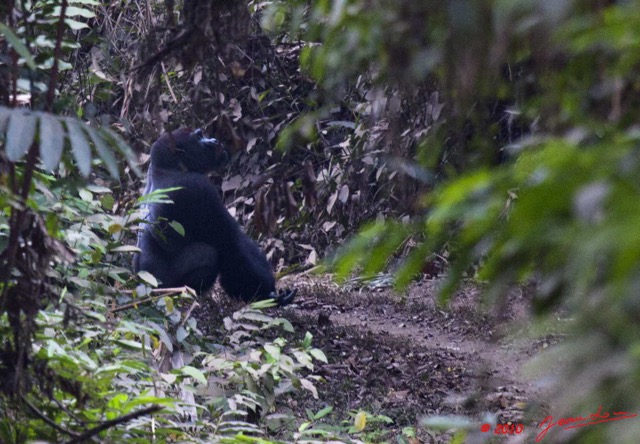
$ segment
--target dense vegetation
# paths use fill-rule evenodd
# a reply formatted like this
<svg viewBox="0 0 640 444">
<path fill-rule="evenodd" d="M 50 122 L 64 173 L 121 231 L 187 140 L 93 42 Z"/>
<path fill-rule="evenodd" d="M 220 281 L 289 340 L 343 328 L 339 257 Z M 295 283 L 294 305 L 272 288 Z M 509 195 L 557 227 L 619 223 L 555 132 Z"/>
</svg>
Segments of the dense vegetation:
<svg viewBox="0 0 640 444">
<path fill-rule="evenodd" d="M 328 427 L 319 424 L 328 409 L 299 418 L 282 407 L 281 399 L 297 387 L 316 395 L 313 360 L 326 360 L 307 334 L 301 341 L 283 339 L 290 322 L 261 311 L 264 305 L 244 308 L 226 319 L 217 338 L 204 335 L 192 314 L 193 294 L 157 292 L 152 275 L 132 275 L 129 261 L 138 221 L 140 174 L 133 152 L 141 153 L 162 131 L 183 126 L 201 127 L 216 134 L 235 154 L 221 190 L 232 213 L 257 237 L 280 272 L 316 265 L 323 256 L 342 278 L 357 270 L 368 278 L 392 268 L 399 289 L 427 270 L 447 268 L 441 297 L 445 302 L 465 277 L 485 282 L 488 300 L 500 306 L 509 287 L 527 282 L 535 289 L 532 302 L 541 325 L 565 331 L 566 339 L 547 356 L 549 367 L 564 356 L 554 392 L 564 417 L 595 408 L 635 412 L 640 409 L 640 293 L 637 288 L 640 269 L 640 134 L 639 130 L 640 1 L 360 0 L 100 2 L 95 0 L 7 1 L 0 8 L 0 332 L 0 441 L 203 441 L 291 440 L 363 438 L 364 414 L 355 415 L 355 424 Z M 635 442 L 640 424 L 627 421 L 581 429 L 567 438 L 580 442 Z M 358 230 L 358 234 L 336 254 L 336 246 Z"/>
</svg>

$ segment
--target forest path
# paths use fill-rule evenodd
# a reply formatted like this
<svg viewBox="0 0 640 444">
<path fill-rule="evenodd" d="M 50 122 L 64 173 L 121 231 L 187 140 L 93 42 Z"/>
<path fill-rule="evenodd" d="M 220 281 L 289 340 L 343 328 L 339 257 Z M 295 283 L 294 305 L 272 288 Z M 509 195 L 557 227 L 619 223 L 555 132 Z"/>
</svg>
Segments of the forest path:
<svg viewBox="0 0 640 444">
<path fill-rule="evenodd" d="M 398 295 L 388 288 L 347 290 L 334 284 L 326 277 L 299 277 L 289 282 L 299 288 L 300 296 L 296 307 L 291 309 L 298 321 L 293 323 L 297 329 L 305 329 L 314 333 L 314 345 L 324 350 L 329 357 L 329 364 L 321 367 L 319 373 L 330 382 L 324 399 L 346 411 L 359 408 L 376 409 L 398 422 L 413 421 L 425 415 L 466 415 L 479 421 L 488 413 L 502 423 L 532 421 L 524 414 L 528 406 L 536 403 L 541 391 L 521 370 L 524 364 L 548 345 L 547 339 L 535 339 L 525 334 L 528 303 L 520 290 L 514 290 L 508 299 L 508 319 L 501 319 L 479 309 L 480 290 L 471 284 L 462 289 L 445 309 L 436 304 L 437 279 L 414 283 L 405 293 Z"/>
</svg>

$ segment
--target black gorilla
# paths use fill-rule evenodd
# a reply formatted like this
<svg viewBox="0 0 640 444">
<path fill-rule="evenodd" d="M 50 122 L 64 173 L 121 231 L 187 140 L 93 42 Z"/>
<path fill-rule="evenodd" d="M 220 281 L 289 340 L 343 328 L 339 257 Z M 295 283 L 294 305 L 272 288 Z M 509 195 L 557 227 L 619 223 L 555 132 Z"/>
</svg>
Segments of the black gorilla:
<svg viewBox="0 0 640 444">
<path fill-rule="evenodd" d="M 216 189 L 210 182 L 206 174 L 227 161 L 227 153 L 216 139 L 205 138 L 200 129 L 194 131 L 182 128 L 163 135 L 151 146 L 151 158 L 145 195 L 155 190 L 176 187 L 182 188 L 168 193 L 173 203 L 148 203 L 146 222 L 137 240 L 141 252 L 134 257 L 134 269 L 148 271 L 161 281 L 161 287 L 171 287 L 187 285 L 199 292 L 208 290 L 220 274 L 220 284 L 230 296 L 247 301 L 274 298 L 282 305 L 292 301 L 295 292 L 275 293 L 275 279 L 267 258 L 256 243 L 243 233 L 238 223 L 227 211 Z M 184 229 L 184 237 L 169 225 L 173 221 L 179 222 Z"/>
</svg>

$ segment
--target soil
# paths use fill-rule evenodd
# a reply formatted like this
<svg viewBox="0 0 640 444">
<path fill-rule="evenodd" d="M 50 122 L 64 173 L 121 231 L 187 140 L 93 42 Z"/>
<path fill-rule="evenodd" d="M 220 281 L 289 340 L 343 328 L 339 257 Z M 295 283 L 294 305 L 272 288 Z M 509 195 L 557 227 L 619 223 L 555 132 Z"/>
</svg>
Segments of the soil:
<svg viewBox="0 0 640 444">
<path fill-rule="evenodd" d="M 417 435 L 403 442 L 441 443 L 450 441 L 455 432 L 426 428 L 421 421 L 438 416 L 463 416 L 470 420 L 466 442 L 505 442 L 505 437 L 494 435 L 495 424 L 524 424 L 524 433 L 510 436 L 508 442 L 530 442 L 545 409 L 540 402 L 542 390 L 521 371 L 524 364 L 556 340 L 552 337 L 534 337 L 528 333 L 529 302 L 525 291 L 517 287 L 508 294 L 499 315 L 485 308 L 481 301 L 481 290 L 477 284 L 469 284 L 459 291 L 446 307 L 437 302 L 438 278 L 416 282 L 401 294 L 392 291 L 389 278 L 366 283 L 351 282 L 338 286 L 328 276 L 296 275 L 280 279 L 279 288 L 298 288 L 295 304 L 279 310 L 278 314 L 291 321 L 297 334 L 312 333 L 314 346 L 323 350 L 330 363 L 317 365 L 315 373 L 325 381 L 316 385 L 320 397 L 299 396 L 288 406 L 304 418 L 307 409 L 315 412 L 329 405 L 335 409 L 327 422 L 337 423 L 352 418 L 348 413 L 363 410 L 371 414 L 388 416 L 393 422 L 382 426 L 384 436 L 370 437 L 383 442 L 397 441 L 405 427 L 413 427 Z M 492 424 L 491 431 L 483 433 L 480 427 L 486 423 Z"/>
</svg>

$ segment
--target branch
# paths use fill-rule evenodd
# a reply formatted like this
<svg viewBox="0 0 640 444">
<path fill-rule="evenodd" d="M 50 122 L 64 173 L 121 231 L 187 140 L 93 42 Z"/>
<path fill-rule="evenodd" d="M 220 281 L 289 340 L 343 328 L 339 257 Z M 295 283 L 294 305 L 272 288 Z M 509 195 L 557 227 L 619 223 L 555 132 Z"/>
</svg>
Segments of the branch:
<svg viewBox="0 0 640 444">
<path fill-rule="evenodd" d="M 77 439 L 80 435 L 77 433 L 66 429 L 62 427 L 49 418 L 42 412 L 27 400 L 24 395 L 20 395 L 21 399 L 34 414 L 41 419 L 50 426 L 60 432 L 64 434 L 69 435 Z"/>
<path fill-rule="evenodd" d="M 137 418 L 143 416 L 154 413 L 163 409 L 165 407 L 158 405 L 153 405 L 149 407 L 120 417 L 112 420 L 107 421 L 81 434 L 74 437 L 74 438 L 67 442 L 67 444 L 73 444 L 82 442 L 87 440 L 107 429 L 117 425 Z"/>
<path fill-rule="evenodd" d="M 195 295 L 194 290 L 187 286 L 182 287 L 162 288 L 157 288 L 152 290 L 151 293 L 155 293 L 155 295 L 149 296 L 126 304 L 120 305 L 110 310 L 111 314 L 130 309 L 142 304 L 153 301 L 168 294 L 181 293 L 187 293 Z M 126 290 L 122 293 L 133 293 L 133 290 Z"/>
</svg>

